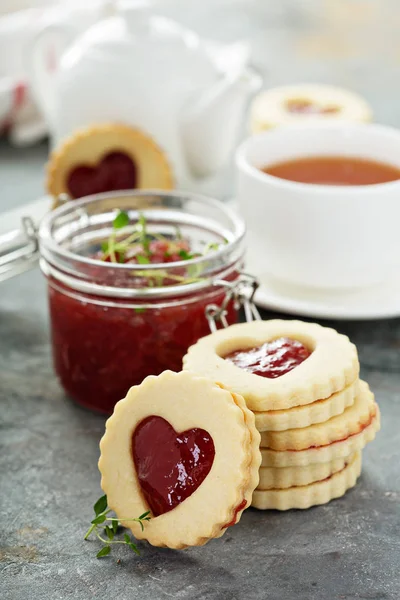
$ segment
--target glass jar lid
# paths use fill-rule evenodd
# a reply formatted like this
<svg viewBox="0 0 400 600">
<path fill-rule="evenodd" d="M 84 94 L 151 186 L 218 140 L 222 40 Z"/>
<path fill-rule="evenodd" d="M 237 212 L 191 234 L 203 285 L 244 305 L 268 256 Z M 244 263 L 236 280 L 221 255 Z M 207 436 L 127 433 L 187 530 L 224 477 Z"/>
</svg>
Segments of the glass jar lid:
<svg viewBox="0 0 400 600">
<path fill-rule="evenodd" d="M 124 191 L 96 195 L 68 203 L 47 215 L 40 224 L 39 237 L 42 268 L 44 272 L 72 288 L 89 294 L 127 298 L 151 298 L 191 293 L 213 284 L 216 279 L 225 279 L 243 257 L 245 228 L 243 221 L 232 211 L 221 202 L 191 193 L 147 191 Z M 107 262 L 98 258 L 103 243 L 112 237 L 117 243 L 136 233 L 139 222 L 145 222 L 147 239 L 184 240 L 190 249 L 190 256 L 171 262 L 140 264 L 133 263 Z M 122 211 L 127 217 L 126 227 L 115 230 L 115 218 Z"/>
</svg>

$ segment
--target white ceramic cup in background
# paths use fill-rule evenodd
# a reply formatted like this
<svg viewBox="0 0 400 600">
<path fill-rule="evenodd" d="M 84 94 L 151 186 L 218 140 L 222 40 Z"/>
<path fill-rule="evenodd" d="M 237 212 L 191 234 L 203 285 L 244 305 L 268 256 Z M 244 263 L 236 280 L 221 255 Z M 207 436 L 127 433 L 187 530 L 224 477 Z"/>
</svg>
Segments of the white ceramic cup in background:
<svg viewBox="0 0 400 600">
<path fill-rule="evenodd" d="M 294 126 L 267 131 L 247 139 L 237 150 L 236 163 L 238 177 L 237 190 L 240 211 L 248 226 L 248 245 L 252 254 L 257 253 L 258 263 L 262 266 L 257 275 L 264 274 L 298 286 L 325 288 L 351 288 L 371 286 L 390 279 L 400 266 L 400 181 L 364 186 L 334 186 L 298 183 L 282 179 L 263 173 L 259 168 L 286 160 L 310 156 L 348 156 L 370 159 L 400 167 L 400 130 L 373 124 L 356 124 L 344 123 L 340 125 Z"/>
</svg>

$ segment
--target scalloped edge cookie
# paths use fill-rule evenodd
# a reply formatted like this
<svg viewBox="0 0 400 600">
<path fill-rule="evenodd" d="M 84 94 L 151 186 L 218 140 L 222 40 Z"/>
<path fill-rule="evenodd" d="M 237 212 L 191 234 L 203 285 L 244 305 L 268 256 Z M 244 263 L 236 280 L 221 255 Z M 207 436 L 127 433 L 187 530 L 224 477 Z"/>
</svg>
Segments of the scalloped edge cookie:
<svg viewBox="0 0 400 600">
<path fill-rule="evenodd" d="M 355 382 L 359 373 L 359 362 L 356 348 L 347 337 L 330 328 L 323 327 L 317 324 L 299 321 L 279 320 L 269 320 L 238 324 L 218 331 L 200 339 L 197 343 L 190 347 L 182 362 L 184 369 L 218 382 L 224 387 L 244 397 L 247 405 L 253 411 L 266 411 L 286 409 L 297 406 L 310 404 L 318 400 L 325 399 Z M 299 365 L 289 372 L 275 379 L 270 379 L 249 373 L 223 358 L 236 350 L 256 347 L 280 337 L 288 337 L 299 341 L 312 351 L 311 355 Z"/>
<path fill-rule="evenodd" d="M 305 428 L 274 432 L 265 431 L 261 435 L 261 447 L 280 451 L 289 450 L 302 450 L 310 448 L 312 446 L 324 446 L 336 441 L 344 439 L 361 431 L 367 423 L 371 422 L 371 417 L 375 415 L 374 402 L 374 395 L 370 390 L 368 385 L 365 381 L 360 381 L 359 386 L 359 391 L 353 404 L 349 407 L 341 414 L 334 417 L 323 423 L 315 424 Z"/>
<path fill-rule="evenodd" d="M 380 413 L 378 405 L 374 402 L 375 413 L 370 423 L 362 431 L 343 440 L 334 442 L 325 446 L 309 448 L 304 450 L 294 450 L 280 451 L 261 448 L 262 460 L 262 466 L 271 467 L 276 467 L 305 466 L 318 463 L 325 463 L 335 459 L 347 457 L 364 448 L 366 444 L 372 441 L 375 437 L 380 428 Z"/>
<path fill-rule="evenodd" d="M 343 469 L 346 463 L 346 458 L 339 458 L 325 463 L 315 464 L 301 467 L 283 467 L 279 468 L 269 467 L 261 467 L 259 472 L 260 478 L 259 484 L 256 490 L 284 489 L 296 486 L 304 486 L 322 480 Z"/>
<path fill-rule="evenodd" d="M 62 194 L 70 195 L 66 185 L 66 173 L 75 166 L 82 164 L 94 167 L 108 153 L 114 151 L 122 151 L 134 159 L 138 169 L 138 189 L 159 189 L 168 190 L 174 188 L 174 181 L 172 171 L 166 155 L 151 137 L 139 129 L 118 123 L 103 123 L 79 129 L 61 143 L 51 154 L 47 166 L 47 174 L 46 185 L 48 193 L 54 197 L 53 209 L 58 206 L 58 197 Z M 145 157 L 149 165 L 146 166 Z"/>
<path fill-rule="evenodd" d="M 251 504 L 252 493 L 258 484 L 261 459 L 259 447 L 260 436 L 255 427 L 254 416 L 247 408 L 243 399 L 205 379 L 186 372 L 176 373 L 166 371 L 160 375 L 147 377 L 140 386 L 131 387 L 125 399 L 117 403 L 113 415 L 107 420 L 105 433 L 100 443 L 101 455 L 99 461 L 99 469 L 102 475 L 101 486 L 107 496 L 109 507 L 114 510 L 124 527 L 130 528 L 136 539 L 147 539 L 152 545 L 177 549 L 204 544 L 211 538 L 220 537 L 232 521 L 238 522 L 244 509 Z M 159 516 L 151 518 L 142 531 L 139 524 L 123 520 L 133 518 L 149 510 L 141 491 L 131 453 L 131 441 L 134 430 L 142 420 L 152 414 L 165 418 L 178 433 L 195 427 L 206 429 L 214 441 L 215 455 L 210 472 L 198 488 L 178 506 Z"/>
<path fill-rule="evenodd" d="M 326 504 L 331 500 L 343 496 L 348 489 L 354 487 L 361 472 L 362 465 L 361 452 L 357 452 L 349 463 L 340 471 L 321 481 L 313 483 L 309 485 L 294 487 L 282 490 L 256 490 L 253 495 L 252 506 L 261 510 L 274 509 L 284 511 L 291 509 L 306 509 L 316 505 Z"/>
<path fill-rule="evenodd" d="M 346 408 L 353 405 L 358 389 L 359 380 L 349 386 L 325 399 L 318 400 L 313 403 L 288 409 L 260 412 L 254 411 L 256 426 L 260 432 L 269 431 L 285 431 L 291 429 L 305 428 L 315 424 L 322 423 L 334 417 L 343 413 Z"/>
<path fill-rule="evenodd" d="M 321 84 L 296 84 L 287 86 L 278 87 L 263 91 L 256 96 L 252 103 L 250 113 L 250 130 L 255 133 L 283 125 L 304 124 L 338 123 L 342 121 L 353 122 L 370 122 L 372 118 L 372 109 L 363 97 L 348 90 L 339 87 Z M 322 110 L 339 106 L 340 110 L 335 112 L 319 113 L 289 112 L 288 104 L 294 101 L 305 101 L 320 106 Z"/>
</svg>

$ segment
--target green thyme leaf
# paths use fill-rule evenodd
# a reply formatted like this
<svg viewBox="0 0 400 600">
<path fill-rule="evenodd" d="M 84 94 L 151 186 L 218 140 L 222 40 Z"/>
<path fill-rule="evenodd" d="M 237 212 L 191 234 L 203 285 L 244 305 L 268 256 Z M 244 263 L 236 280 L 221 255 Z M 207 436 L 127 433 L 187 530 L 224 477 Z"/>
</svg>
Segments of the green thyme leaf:
<svg viewBox="0 0 400 600">
<path fill-rule="evenodd" d="M 120 210 L 117 215 L 114 219 L 113 224 L 113 228 L 115 229 L 119 229 L 125 227 L 129 224 L 130 220 L 128 213 Z"/>
<path fill-rule="evenodd" d="M 135 311 L 135 313 L 140 314 L 146 312 L 146 309 L 144 308 L 139 307 L 134 309 Z"/>
<path fill-rule="evenodd" d="M 105 531 L 107 536 L 109 540 L 113 540 L 114 536 L 114 532 L 112 528 L 106 525 L 105 527 Z"/>
<path fill-rule="evenodd" d="M 111 548 L 109 545 L 105 545 L 97 554 L 96 557 L 99 558 L 106 556 L 111 552 Z"/>
<path fill-rule="evenodd" d="M 113 522 L 112 520 L 112 528 L 115 535 L 118 532 L 119 524 L 118 520 L 114 520 Z"/>
<path fill-rule="evenodd" d="M 103 241 L 101 244 L 101 249 L 104 254 L 107 254 L 109 250 L 109 244 L 108 239 L 107 241 Z"/>
<path fill-rule="evenodd" d="M 139 556 L 140 556 L 140 553 L 136 545 L 132 542 L 129 544 L 128 544 L 131 549 Z"/>
<path fill-rule="evenodd" d="M 207 244 L 203 251 L 203 254 L 206 254 L 211 251 L 216 251 L 220 249 L 220 244 L 211 242 Z"/>
<path fill-rule="evenodd" d="M 93 508 L 96 515 L 97 516 L 101 513 L 103 513 L 107 508 L 108 503 L 106 494 L 104 495 L 98 499 L 94 505 Z"/>
<path fill-rule="evenodd" d="M 150 520 L 150 511 L 151 510 L 147 511 L 137 518 L 140 520 L 147 519 L 145 520 Z"/>
<path fill-rule="evenodd" d="M 106 519 L 107 518 L 105 514 L 101 514 L 99 515 L 90 522 L 95 525 L 96 525 L 104 523 Z"/>
<path fill-rule="evenodd" d="M 185 250 L 183 249 L 179 251 L 178 254 L 182 260 L 189 260 L 193 258 L 194 256 L 195 255 L 191 254 Z"/>
<path fill-rule="evenodd" d="M 138 264 L 148 264 L 150 263 L 150 259 L 146 256 L 141 255 L 137 255 L 136 257 Z"/>
</svg>

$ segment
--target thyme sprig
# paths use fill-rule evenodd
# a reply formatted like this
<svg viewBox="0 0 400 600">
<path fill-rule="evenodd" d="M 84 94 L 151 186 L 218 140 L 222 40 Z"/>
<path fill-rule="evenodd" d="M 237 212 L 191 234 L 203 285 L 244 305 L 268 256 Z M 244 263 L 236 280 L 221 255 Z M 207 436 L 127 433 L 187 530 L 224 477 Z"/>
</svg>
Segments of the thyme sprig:
<svg viewBox="0 0 400 600">
<path fill-rule="evenodd" d="M 91 524 L 84 536 L 84 540 L 88 540 L 93 533 L 103 545 L 103 546 L 96 555 L 97 559 L 110 554 L 112 545 L 119 544 L 126 544 L 135 554 L 140 555 L 139 551 L 132 538 L 125 532 L 122 539 L 114 539 L 121 526 L 120 520 L 116 517 L 107 516 L 113 510 L 108 507 L 107 495 L 104 495 L 97 500 L 93 507 L 95 514 L 94 520 L 92 518 Z M 135 518 L 120 519 L 125 522 L 131 521 L 139 523 L 143 532 L 145 522 L 150 521 L 150 510 Z"/>
<path fill-rule="evenodd" d="M 131 232 L 124 237 L 118 237 L 118 230 L 127 227 L 130 223 L 129 213 L 119 210 L 113 221 L 113 229 L 108 239 L 101 244 L 101 259 L 114 263 L 122 263 L 134 261 L 138 264 L 144 266 L 152 263 L 152 259 L 162 263 L 162 255 L 169 263 L 168 259 L 186 261 L 205 255 L 220 248 L 221 244 L 214 242 L 207 243 L 201 253 L 194 253 L 190 251 L 189 244 L 185 242 L 181 231 L 177 225 L 175 239 L 171 239 L 158 233 L 149 233 L 146 219 L 143 213 L 139 213 L 138 221 Z M 171 283 L 188 284 L 202 281 L 199 277 L 201 269 L 199 265 L 188 265 L 187 273 L 177 274 L 172 274 L 165 269 L 134 271 L 132 275 L 146 279 L 147 287 L 156 287 L 164 285 L 166 281 Z M 165 250 L 155 249 L 156 242 L 165 243 Z M 229 240 L 224 240 L 225 244 Z"/>
<path fill-rule="evenodd" d="M 126 255 L 129 250 L 136 251 L 133 257 L 136 259 L 139 264 L 149 264 L 151 261 L 152 254 L 150 245 L 152 241 L 157 240 L 168 243 L 170 249 L 166 253 L 166 257 L 176 252 L 184 260 L 188 260 L 194 256 L 184 251 L 184 257 L 180 254 L 181 250 L 179 245 L 162 235 L 157 233 L 151 234 L 148 233 L 146 217 L 140 212 L 134 231 L 126 237 L 121 239 L 117 239 L 117 234 L 118 230 L 128 226 L 130 222 L 129 213 L 119 210 L 113 221 L 113 230 L 108 239 L 101 244 L 102 260 L 116 263 L 125 261 Z M 176 229 L 176 238 L 177 242 L 183 242 L 183 236 L 178 226 Z"/>
</svg>

